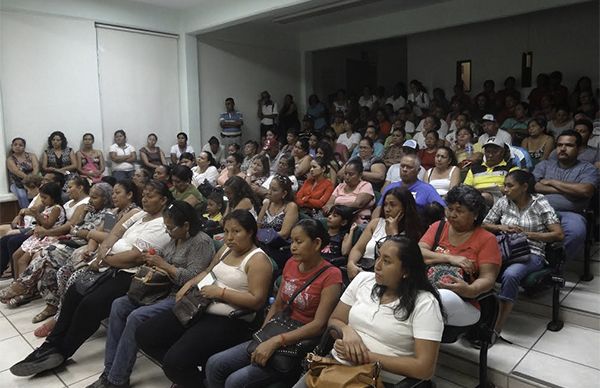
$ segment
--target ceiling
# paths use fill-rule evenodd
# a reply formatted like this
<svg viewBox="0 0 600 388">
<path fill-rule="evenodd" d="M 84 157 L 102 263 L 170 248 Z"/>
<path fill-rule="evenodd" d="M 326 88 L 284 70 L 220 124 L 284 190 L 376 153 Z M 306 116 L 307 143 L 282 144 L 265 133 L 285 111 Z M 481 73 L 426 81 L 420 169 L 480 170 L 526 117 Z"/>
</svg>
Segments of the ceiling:
<svg viewBox="0 0 600 388">
<path fill-rule="evenodd" d="M 451 0 L 312 0 L 304 2 L 300 2 L 296 5 L 272 10 L 268 14 L 258 18 L 255 22 L 267 24 L 273 23 L 284 25 L 291 31 L 299 31 L 373 17 L 395 12 L 427 6 Z M 150 5 L 157 6 L 183 12 L 198 9 L 198 6 L 219 4 L 221 6 L 225 5 L 228 0 L 125 0 L 132 2 L 144 3 Z M 231 7 L 236 7 L 235 2 L 231 2 Z"/>
<path fill-rule="evenodd" d="M 159 6 L 165 8 L 169 8 L 175 10 L 181 11 L 189 9 L 197 6 L 203 4 L 209 3 L 215 0 L 127 0 L 133 2 L 145 3 L 150 5 Z"/>
</svg>

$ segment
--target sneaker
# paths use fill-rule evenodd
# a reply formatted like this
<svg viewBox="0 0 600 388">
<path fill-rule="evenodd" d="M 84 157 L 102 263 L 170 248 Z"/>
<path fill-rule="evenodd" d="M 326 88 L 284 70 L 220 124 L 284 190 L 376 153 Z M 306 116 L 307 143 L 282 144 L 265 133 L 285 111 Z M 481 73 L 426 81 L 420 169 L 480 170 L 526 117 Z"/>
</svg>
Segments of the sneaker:
<svg viewBox="0 0 600 388">
<path fill-rule="evenodd" d="M 90 385 L 89 385 L 85 388 L 100 388 L 104 386 L 103 384 L 107 383 L 108 382 L 104 373 L 100 375 L 100 377 L 95 382 Z"/>
<path fill-rule="evenodd" d="M 23 360 L 14 365 L 10 369 L 10 371 L 13 375 L 23 377 L 30 376 L 49 370 L 53 369 L 63 364 L 65 360 L 64 356 L 58 352 L 56 348 L 50 347 L 40 347 L 33 352 Z"/>
</svg>

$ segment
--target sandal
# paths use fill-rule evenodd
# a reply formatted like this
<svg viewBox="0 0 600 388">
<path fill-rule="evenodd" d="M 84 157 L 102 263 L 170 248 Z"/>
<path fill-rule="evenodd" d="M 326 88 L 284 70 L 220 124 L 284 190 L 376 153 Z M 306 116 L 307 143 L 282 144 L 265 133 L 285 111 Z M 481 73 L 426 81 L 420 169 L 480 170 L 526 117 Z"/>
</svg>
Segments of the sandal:
<svg viewBox="0 0 600 388">
<path fill-rule="evenodd" d="M 33 323 L 38 323 L 43 321 L 55 315 L 58 307 L 50 305 L 46 305 L 46 307 L 39 313 L 33 317 L 32 322 Z"/>
<path fill-rule="evenodd" d="M 7 304 L 9 308 L 15 308 L 27 303 L 37 298 L 39 296 L 35 295 L 22 294 L 14 297 L 9 300 L 8 300 Z"/>
<path fill-rule="evenodd" d="M 56 320 L 54 319 L 50 319 L 43 324 L 34 331 L 34 335 L 39 338 L 43 338 L 48 336 L 52 331 L 54 328 L 56 324 Z"/>
<path fill-rule="evenodd" d="M 25 290 L 18 282 L 13 282 L 7 287 L 0 291 L 0 302 L 7 304 L 9 300 L 22 294 L 26 291 Z"/>
</svg>

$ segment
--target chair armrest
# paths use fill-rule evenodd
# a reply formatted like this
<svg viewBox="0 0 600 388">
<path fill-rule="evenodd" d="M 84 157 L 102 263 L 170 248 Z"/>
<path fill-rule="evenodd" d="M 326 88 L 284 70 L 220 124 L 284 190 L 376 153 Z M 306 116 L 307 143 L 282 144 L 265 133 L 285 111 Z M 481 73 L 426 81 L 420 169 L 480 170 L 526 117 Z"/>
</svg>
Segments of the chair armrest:
<svg viewBox="0 0 600 388">
<path fill-rule="evenodd" d="M 485 292 L 481 294 L 474 298 L 472 299 L 478 300 L 476 301 L 482 302 L 488 298 L 493 297 L 495 298 L 496 293 L 495 292 L 493 289 L 492 290 Z"/>
<path fill-rule="evenodd" d="M 249 316 L 256 313 L 257 312 L 249 309 L 237 309 L 239 310 L 235 310 L 229 313 L 228 317 L 230 318 L 234 318 L 238 319 L 245 316 Z"/>
</svg>

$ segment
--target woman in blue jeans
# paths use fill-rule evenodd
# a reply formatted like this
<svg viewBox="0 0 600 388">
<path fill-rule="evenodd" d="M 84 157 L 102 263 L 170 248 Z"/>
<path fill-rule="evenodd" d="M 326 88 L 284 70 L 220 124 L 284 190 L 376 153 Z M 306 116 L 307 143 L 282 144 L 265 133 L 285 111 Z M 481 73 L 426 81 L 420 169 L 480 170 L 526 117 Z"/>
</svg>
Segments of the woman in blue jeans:
<svg viewBox="0 0 600 388">
<path fill-rule="evenodd" d="M 201 231 L 201 224 L 192 206 L 183 201 L 175 201 L 165 209 L 163 216 L 165 227 L 172 239 L 164 249 L 162 257 L 156 254 L 145 254 L 146 265 L 162 269 L 167 272 L 173 281 L 172 290 L 168 297 L 146 306 L 140 306 L 134 302 L 126 295 L 115 300 L 112 305 L 109 321 L 107 340 L 105 354 L 104 370 L 99 379 L 87 387 L 124 387 L 129 386 L 129 377 L 136 360 L 137 348 L 135 333 L 138 326 L 148 319 L 164 311 L 171 309 L 175 303 L 175 293 L 188 281 L 202 271 L 206 269 L 214 254 L 214 247 L 211 238 Z"/>
<path fill-rule="evenodd" d="M 238 387 L 265 387 L 274 382 L 296 376 L 284 375 L 269 366 L 269 360 L 277 349 L 311 338 L 319 337 L 325 329 L 328 320 L 340 297 L 342 280 L 340 271 L 337 267 L 331 266 L 321 257 L 321 249 L 328 244 L 329 237 L 323 225 L 314 219 L 301 220 L 292 230 L 291 235 L 292 242 L 291 249 L 293 256 L 285 265 L 278 294 L 265 320 L 266 323 L 277 313 L 281 312 L 299 288 L 313 278 L 314 280 L 290 302 L 291 318 L 303 324 L 299 328 L 271 338 L 259 344 L 250 355 L 247 349 L 252 341 L 247 341 L 209 357 L 206 367 L 207 386 L 212 388 L 223 387 L 231 388 Z M 315 278 L 314 277 L 319 271 L 323 271 Z"/>
<path fill-rule="evenodd" d="M 533 175 L 525 170 L 516 170 L 509 173 L 505 179 L 504 190 L 505 196 L 498 200 L 490 210 L 483 222 L 483 227 L 493 233 L 507 232 L 512 233 L 522 232 L 526 234 L 531 252 L 529 260 L 525 262 L 512 264 L 501 271 L 501 288 L 498 296 L 500 300 L 500 311 L 495 328 L 499 338 L 501 330 L 509 315 L 518 296 L 520 282 L 529 274 L 542 268 L 545 262 L 545 244 L 550 242 L 561 241 L 564 237 L 557 214 L 544 196 L 534 192 L 535 182 Z"/>
</svg>

